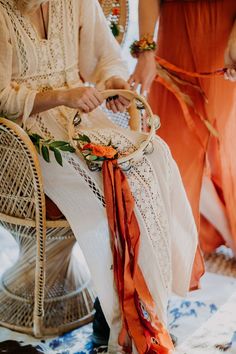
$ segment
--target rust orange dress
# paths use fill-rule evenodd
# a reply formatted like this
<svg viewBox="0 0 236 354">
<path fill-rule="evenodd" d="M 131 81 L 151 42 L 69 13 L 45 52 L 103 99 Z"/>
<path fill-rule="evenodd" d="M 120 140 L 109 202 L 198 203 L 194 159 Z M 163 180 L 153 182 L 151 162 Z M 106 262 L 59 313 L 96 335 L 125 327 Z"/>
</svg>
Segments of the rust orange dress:
<svg viewBox="0 0 236 354">
<path fill-rule="evenodd" d="M 159 131 L 160 135 L 168 144 L 179 167 L 192 208 L 196 222 L 200 231 L 200 244 L 204 252 L 210 252 L 225 242 L 219 233 L 205 218 L 201 218 L 201 229 L 200 222 L 199 202 L 203 175 L 206 170 L 206 160 L 208 167 L 208 172 L 221 202 L 224 207 L 231 234 L 233 246 L 236 250 L 236 214 L 235 210 L 236 202 L 236 84 L 227 81 L 222 77 L 217 76 L 212 78 L 188 78 L 192 84 L 197 85 L 205 94 L 208 99 L 207 103 L 202 92 L 192 86 L 179 83 L 179 87 L 190 96 L 195 106 L 191 113 L 191 118 L 194 125 L 194 129 L 189 128 L 178 100 L 170 91 L 157 82 L 153 83 L 149 98 L 152 108 L 161 118 L 162 127 Z M 211 72 L 224 66 L 224 54 L 230 33 L 233 26 L 236 14 L 236 0 L 185 1 L 177 0 L 167 0 L 162 2 L 158 40 L 158 56 L 185 70 L 193 72 Z M 213 137 L 199 116 L 205 116 L 217 130 L 219 134 L 218 138 Z M 186 79 L 186 75 L 180 74 L 179 78 Z"/>
</svg>

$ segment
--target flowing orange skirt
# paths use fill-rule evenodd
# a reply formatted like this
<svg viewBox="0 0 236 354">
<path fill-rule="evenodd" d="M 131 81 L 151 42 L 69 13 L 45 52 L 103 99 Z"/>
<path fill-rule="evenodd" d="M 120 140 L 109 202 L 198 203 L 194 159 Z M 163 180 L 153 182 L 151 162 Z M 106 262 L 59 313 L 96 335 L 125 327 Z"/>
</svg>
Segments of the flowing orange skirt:
<svg viewBox="0 0 236 354">
<path fill-rule="evenodd" d="M 236 83 L 229 82 L 220 77 L 196 79 L 192 77 L 191 82 L 201 87 L 208 99 L 207 104 L 200 93 L 189 86 L 184 88 L 193 100 L 196 110 L 201 114 L 206 116 L 219 132 L 219 139 L 210 136 L 209 131 L 196 114 L 192 112 L 192 118 L 195 123 L 197 133 L 187 127 L 181 107 L 173 94 L 156 82 L 152 86 L 149 98 L 152 108 L 161 118 L 161 128 L 158 132 L 170 147 L 173 155 L 178 164 L 198 228 L 200 229 L 200 222 L 199 201 L 203 175 L 205 167 L 206 157 L 209 162 L 208 170 L 222 202 L 224 204 L 234 244 L 236 249 L 236 214 L 235 210 L 236 204 Z M 185 70 L 195 72 L 209 72 L 224 67 L 224 53 L 236 15 L 236 0 L 183 1 L 167 0 L 162 3 L 158 42 L 158 56 Z M 204 219 L 201 224 L 200 243 L 203 250 L 207 252 L 213 251 L 217 246 L 224 243 L 223 239 L 215 229 Z"/>
</svg>

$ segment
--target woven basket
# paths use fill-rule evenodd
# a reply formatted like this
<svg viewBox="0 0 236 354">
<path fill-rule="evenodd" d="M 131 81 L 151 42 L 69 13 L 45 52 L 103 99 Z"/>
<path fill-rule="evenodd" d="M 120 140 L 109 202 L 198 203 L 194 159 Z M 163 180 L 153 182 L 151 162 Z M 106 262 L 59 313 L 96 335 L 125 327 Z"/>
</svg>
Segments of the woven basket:
<svg viewBox="0 0 236 354">
<path fill-rule="evenodd" d="M 67 220 L 50 221 L 46 220 L 45 200 L 40 169 L 37 154 L 34 147 L 27 134 L 17 124 L 0 117 L 0 225 L 9 231 L 18 243 L 20 251 L 18 261 L 3 274 L 1 281 L 0 296 L 0 325 L 25 333 L 31 334 L 37 337 L 60 334 L 84 324 L 92 319 L 94 294 L 90 284 L 90 277 L 88 273 L 78 269 L 69 273 L 72 249 L 76 241 Z"/>
<path fill-rule="evenodd" d="M 99 0 L 100 3 L 106 18 L 107 18 L 109 24 L 112 18 L 112 10 L 114 6 L 119 8 L 119 12 L 117 16 L 113 17 L 114 21 L 119 26 L 120 30 L 120 34 L 116 38 L 121 45 L 124 41 L 127 33 L 129 16 L 129 1 L 127 0 Z"/>
</svg>

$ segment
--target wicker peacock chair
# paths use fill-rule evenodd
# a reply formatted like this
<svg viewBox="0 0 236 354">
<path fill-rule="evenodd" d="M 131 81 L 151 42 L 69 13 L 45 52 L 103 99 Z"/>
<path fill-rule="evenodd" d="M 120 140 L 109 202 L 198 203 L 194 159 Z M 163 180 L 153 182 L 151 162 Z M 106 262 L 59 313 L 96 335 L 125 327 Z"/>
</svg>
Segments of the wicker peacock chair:
<svg viewBox="0 0 236 354">
<path fill-rule="evenodd" d="M 122 45 L 125 39 L 126 33 L 127 33 L 129 14 L 129 0 L 99 0 L 101 6 L 110 26 L 114 25 L 118 30 L 116 34 L 116 38 L 118 42 Z"/>
<path fill-rule="evenodd" d="M 46 216 L 45 197 L 43 190 L 42 180 L 37 153 L 27 134 L 16 124 L 4 118 L 0 118 L 0 224 L 12 234 L 19 246 L 19 257 L 15 264 L 3 274 L 0 284 L 0 325 L 21 332 L 40 337 L 60 334 L 91 321 L 93 314 L 94 293 L 90 285 L 90 276 L 85 268 L 77 267 L 76 273 L 71 266 L 71 255 L 73 247 L 76 241 L 68 223 L 64 218 L 56 221 L 47 220 Z M 128 22 L 128 0 L 99 0 L 105 15 L 110 24 L 115 23 L 120 33 L 115 37 L 121 45 L 124 41 Z M 139 122 L 134 120 L 130 128 L 139 129 Z"/>
<path fill-rule="evenodd" d="M 27 134 L 18 125 L 4 118 L 0 118 L 0 224 L 12 234 L 17 242 L 20 250 L 17 262 L 3 274 L 1 281 L 0 296 L 0 324 L 11 329 L 30 334 L 39 337 L 59 334 L 90 321 L 92 317 L 94 296 L 89 284 L 90 276 L 86 271 L 79 274 L 79 268 L 75 274 L 69 273 L 72 249 L 76 241 L 68 223 L 65 219 L 54 221 L 46 220 L 45 200 L 40 169 L 37 154 L 35 148 Z"/>
</svg>

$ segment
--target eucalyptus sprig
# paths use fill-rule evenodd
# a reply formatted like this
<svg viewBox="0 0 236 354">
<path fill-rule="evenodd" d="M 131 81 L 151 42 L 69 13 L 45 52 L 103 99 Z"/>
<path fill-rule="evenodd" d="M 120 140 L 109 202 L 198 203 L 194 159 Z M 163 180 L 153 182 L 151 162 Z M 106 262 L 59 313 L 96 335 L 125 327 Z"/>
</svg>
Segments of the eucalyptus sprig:
<svg viewBox="0 0 236 354">
<path fill-rule="evenodd" d="M 62 166 L 63 166 L 61 151 L 74 153 L 75 149 L 68 143 L 70 142 L 62 141 L 56 141 L 52 139 L 45 139 L 39 135 L 35 133 L 30 133 L 30 132 L 26 130 L 26 132 L 30 138 L 34 145 L 38 153 L 43 157 L 46 162 L 50 162 L 50 151 L 52 151 L 57 162 Z M 0 113 L 0 117 L 2 117 L 13 121 L 18 118 L 14 118 L 14 117 L 19 115 L 17 113 L 11 114 L 1 111 Z"/>
<path fill-rule="evenodd" d="M 75 150 L 68 142 L 64 141 L 56 141 L 51 139 L 47 139 L 47 140 L 43 138 L 39 135 L 34 133 L 28 133 L 30 138 L 34 145 L 38 153 L 43 157 L 45 161 L 49 163 L 50 161 L 50 152 L 51 150 L 54 154 L 55 160 L 57 161 L 59 165 L 63 166 L 61 150 L 63 152 L 69 152 L 74 154 Z"/>
</svg>

